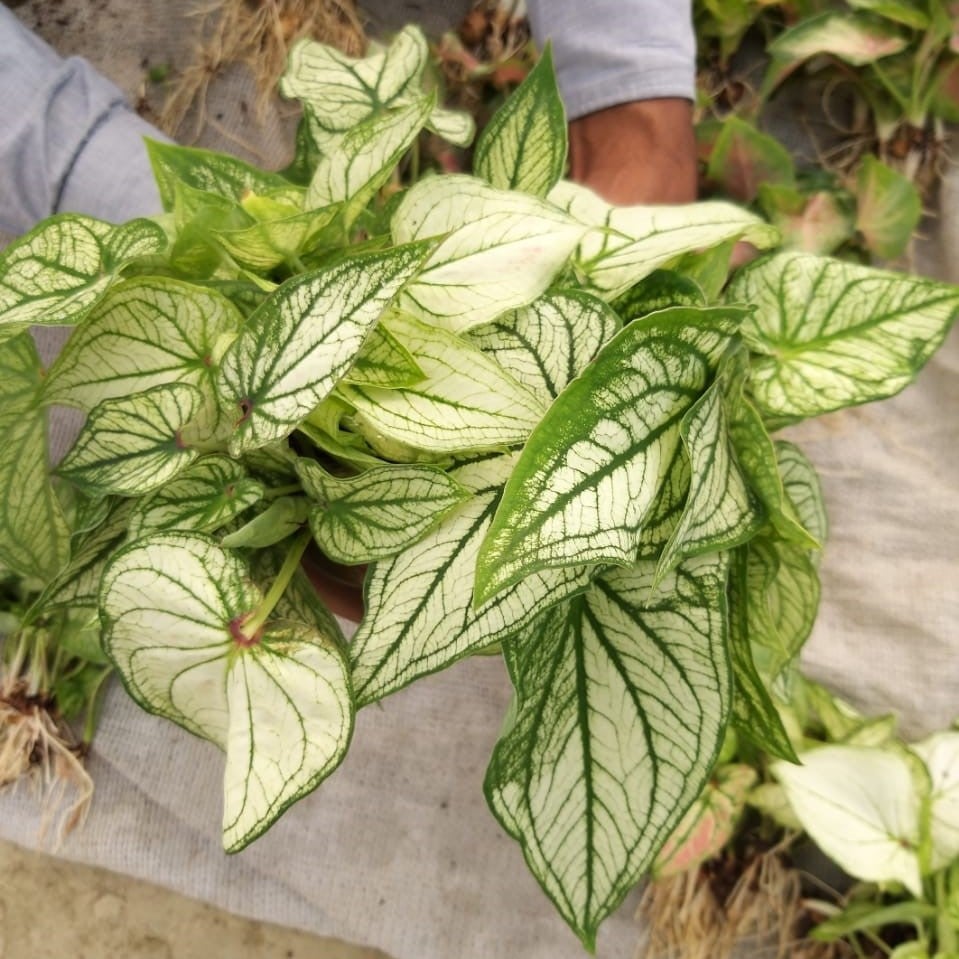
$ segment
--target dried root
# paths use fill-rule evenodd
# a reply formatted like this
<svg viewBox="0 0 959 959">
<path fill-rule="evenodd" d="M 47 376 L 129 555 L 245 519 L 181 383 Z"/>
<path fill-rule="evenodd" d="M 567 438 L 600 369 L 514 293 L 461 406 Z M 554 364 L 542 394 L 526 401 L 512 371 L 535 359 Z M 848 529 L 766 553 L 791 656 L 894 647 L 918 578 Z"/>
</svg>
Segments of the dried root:
<svg viewBox="0 0 959 959">
<path fill-rule="evenodd" d="M 297 40 L 307 36 L 335 47 L 350 55 L 360 55 L 366 48 L 366 36 L 353 0 L 214 0 L 196 9 L 195 15 L 200 21 L 199 34 L 202 38 L 195 51 L 192 64 L 179 73 L 166 98 L 159 120 L 160 127 L 172 135 L 187 136 L 181 128 L 188 117 L 192 117 L 192 130 L 187 134 L 195 138 L 202 132 L 208 121 L 206 103 L 210 85 L 222 69 L 233 64 L 244 64 L 252 71 L 259 92 L 256 108 L 261 119 L 284 69 L 288 51 Z"/>
<path fill-rule="evenodd" d="M 742 860 L 729 852 L 697 869 L 647 885 L 636 914 L 646 934 L 635 959 L 726 959 L 747 955 L 752 959 L 846 959 L 854 954 L 844 943 L 821 943 L 803 937 L 812 921 L 804 905 L 801 874 L 786 861 L 779 846 Z"/>
<path fill-rule="evenodd" d="M 46 836 L 55 828 L 55 844 L 59 844 L 74 829 L 81 825 L 89 809 L 94 789 L 93 782 L 82 761 L 83 750 L 68 726 L 57 720 L 42 697 L 28 695 L 25 682 L 6 680 L 0 689 L 0 787 L 30 783 L 42 797 L 44 811 L 40 836 Z"/>
</svg>

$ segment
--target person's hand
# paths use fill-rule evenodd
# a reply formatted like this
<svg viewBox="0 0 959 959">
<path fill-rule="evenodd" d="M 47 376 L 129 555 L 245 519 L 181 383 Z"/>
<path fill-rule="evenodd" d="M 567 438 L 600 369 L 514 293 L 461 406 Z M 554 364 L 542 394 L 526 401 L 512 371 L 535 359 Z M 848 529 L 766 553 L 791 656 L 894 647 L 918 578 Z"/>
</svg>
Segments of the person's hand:
<svg viewBox="0 0 959 959">
<path fill-rule="evenodd" d="M 572 179 L 592 189 L 609 202 L 621 205 L 686 203 L 696 200 L 697 164 L 691 101 L 679 98 L 664 98 L 629 102 L 580 117 L 569 124 L 570 156 L 570 175 Z"/>
</svg>

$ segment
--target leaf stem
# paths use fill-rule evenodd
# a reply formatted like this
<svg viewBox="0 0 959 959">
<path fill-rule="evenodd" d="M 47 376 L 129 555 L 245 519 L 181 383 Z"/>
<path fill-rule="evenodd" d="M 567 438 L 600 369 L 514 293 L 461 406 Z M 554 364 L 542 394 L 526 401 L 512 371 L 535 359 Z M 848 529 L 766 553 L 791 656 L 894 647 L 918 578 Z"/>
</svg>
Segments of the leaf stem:
<svg viewBox="0 0 959 959">
<path fill-rule="evenodd" d="M 298 483 L 293 483 L 269 489 L 264 492 L 263 497 L 266 500 L 271 500 L 290 495 L 302 492 L 302 486 Z"/>
<path fill-rule="evenodd" d="M 261 602 L 251 616 L 242 623 L 243 632 L 248 636 L 255 636 L 263 626 L 284 594 L 293 576 L 296 572 L 303 554 L 311 538 L 310 528 L 304 528 L 295 539 L 273 583 Z"/>
</svg>

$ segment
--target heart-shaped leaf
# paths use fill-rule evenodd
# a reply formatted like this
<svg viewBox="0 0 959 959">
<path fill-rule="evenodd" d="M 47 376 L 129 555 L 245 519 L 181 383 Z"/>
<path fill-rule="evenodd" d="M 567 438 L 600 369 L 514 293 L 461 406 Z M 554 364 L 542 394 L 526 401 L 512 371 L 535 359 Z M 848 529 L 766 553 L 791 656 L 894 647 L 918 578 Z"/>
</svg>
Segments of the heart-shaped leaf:
<svg viewBox="0 0 959 959">
<path fill-rule="evenodd" d="M 630 566 L 637 556 L 639 537 L 679 443 L 681 420 L 704 391 L 742 316 L 738 310 L 672 308 L 631 324 L 606 345 L 586 371 L 562 392 L 529 438 L 510 480 L 481 552 L 476 584 L 478 604 L 486 601 L 499 590 L 538 570 L 570 564 L 607 563 Z"/>
<path fill-rule="evenodd" d="M 931 780 L 931 793 L 929 802 L 930 828 L 930 853 L 929 870 L 936 871 L 959 859 L 959 731 L 949 730 L 936 733 L 910 748 L 924 761 Z"/>
<path fill-rule="evenodd" d="M 516 697 L 487 772 L 485 787 L 490 806 L 506 830 L 521 842 L 527 863 L 564 918 L 592 951 L 598 925 L 634 885 L 702 789 L 721 744 L 729 708 L 730 688 L 725 643 L 725 559 L 717 555 L 695 558 L 674 572 L 653 601 L 648 601 L 655 571 L 652 564 L 616 571 L 597 580 L 589 591 L 559 606 L 503 645 Z"/>
<path fill-rule="evenodd" d="M 428 466 L 387 465 L 368 470 L 354 477 L 341 479 L 331 476 L 314 461 L 300 458 L 297 469 L 307 495 L 320 503 L 310 511 L 310 526 L 316 541 L 326 556 L 338 562 L 348 564 L 369 563 L 392 556 L 416 542 L 451 510 L 472 495 L 444 471 Z"/>
<path fill-rule="evenodd" d="M 793 420 L 890 396 L 903 389 L 940 345 L 959 310 L 959 292 L 952 286 L 807 254 L 781 253 L 751 263 L 735 276 L 726 294 L 727 301 L 751 303 L 757 308 L 743 324 L 741 332 L 756 355 L 751 366 L 751 392 L 764 415 Z"/>
</svg>

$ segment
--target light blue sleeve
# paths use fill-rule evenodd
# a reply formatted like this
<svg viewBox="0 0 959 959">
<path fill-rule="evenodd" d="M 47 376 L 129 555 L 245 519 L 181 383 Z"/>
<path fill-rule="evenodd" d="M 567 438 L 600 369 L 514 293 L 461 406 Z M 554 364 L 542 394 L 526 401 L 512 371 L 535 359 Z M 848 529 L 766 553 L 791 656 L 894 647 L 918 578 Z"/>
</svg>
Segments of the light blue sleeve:
<svg viewBox="0 0 959 959">
<path fill-rule="evenodd" d="M 692 22 L 691 0 L 526 0 L 534 36 L 540 46 L 551 39 L 560 89 L 569 118 L 573 119 L 604 108 L 633 100 L 667 97 L 695 98 L 695 38 Z"/>
<path fill-rule="evenodd" d="M 167 139 L 132 110 L 121 91 L 80 58 L 63 59 L 37 37 L 28 31 L 4 5 L 0 5 L 0 230 L 16 236 L 46 216 L 62 211 L 82 212 L 115 222 L 159 212 L 160 202 L 142 140 L 144 135 Z"/>
</svg>

